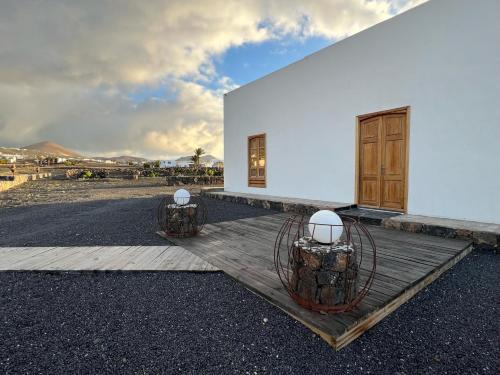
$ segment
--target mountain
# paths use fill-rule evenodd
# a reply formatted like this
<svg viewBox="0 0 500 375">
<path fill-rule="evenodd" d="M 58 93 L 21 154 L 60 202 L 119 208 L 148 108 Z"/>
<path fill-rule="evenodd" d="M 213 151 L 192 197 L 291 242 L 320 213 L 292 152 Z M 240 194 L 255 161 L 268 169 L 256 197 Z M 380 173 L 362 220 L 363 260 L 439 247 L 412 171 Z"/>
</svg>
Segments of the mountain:
<svg viewBox="0 0 500 375">
<path fill-rule="evenodd" d="M 101 160 L 110 160 L 115 162 L 118 164 L 128 164 L 129 162 L 136 163 L 140 163 L 138 164 L 149 161 L 148 160 L 148 159 L 140 157 L 125 155 L 121 156 L 113 157 L 94 157 L 94 159 Z"/>
<path fill-rule="evenodd" d="M 83 156 L 62 146 L 58 144 L 48 141 L 41 142 L 30 145 L 23 147 L 25 149 L 32 150 L 36 150 L 45 153 L 59 156 L 70 157 L 81 157 Z"/>
<path fill-rule="evenodd" d="M 109 159 L 119 162 L 140 162 L 144 162 L 148 161 L 148 159 L 140 157 L 133 156 L 127 155 L 122 155 L 124 156 L 112 157 Z"/>
<path fill-rule="evenodd" d="M 200 162 L 202 163 L 207 162 L 213 160 L 221 160 L 209 154 L 206 155 L 202 155 L 200 158 Z M 175 160 L 178 161 L 191 161 L 192 156 L 185 156 L 177 159 Z"/>
</svg>

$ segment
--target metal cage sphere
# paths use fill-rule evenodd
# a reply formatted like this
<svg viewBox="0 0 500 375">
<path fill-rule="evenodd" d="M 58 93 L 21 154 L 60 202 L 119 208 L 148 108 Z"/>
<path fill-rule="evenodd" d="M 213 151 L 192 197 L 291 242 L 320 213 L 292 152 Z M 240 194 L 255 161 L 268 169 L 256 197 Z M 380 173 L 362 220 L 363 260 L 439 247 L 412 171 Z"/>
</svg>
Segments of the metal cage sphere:
<svg viewBox="0 0 500 375">
<path fill-rule="evenodd" d="M 156 212 L 156 222 L 157 230 L 162 231 L 169 237 L 175 237 L 179 238 L 196 236 L 203 228 L 207 219 L 207 206 L 201 196 L 197 195 L 191 195 L 188 204 L 178 204 L 174 199 L 173 194 L 162 198 L 158 206 Z"/>
<path fill-rule="evenodd" d="M 359 221 L 341 216 L 342 225 L 314 224 L 311 231 L 308 218 L 302 215 L 295 215 L 286 220 L 279 231 L 275 241 L 274 252 L 274 262 L 276 271 L 284 287 L 292 298 L 303 307 L 317 312 L 334 313 L 348 312 L 357 306 L 367 295 L 372 285 L 376 269 L 376 245 L 367 228 Z M 339 229 L 333 227 L 342 226 L 343 230 L 340 239 L 332 243 L 319 243 L 312 236 L 314 229 L 317 225 L 330 227 L 330 232 Z"/>
</svg>

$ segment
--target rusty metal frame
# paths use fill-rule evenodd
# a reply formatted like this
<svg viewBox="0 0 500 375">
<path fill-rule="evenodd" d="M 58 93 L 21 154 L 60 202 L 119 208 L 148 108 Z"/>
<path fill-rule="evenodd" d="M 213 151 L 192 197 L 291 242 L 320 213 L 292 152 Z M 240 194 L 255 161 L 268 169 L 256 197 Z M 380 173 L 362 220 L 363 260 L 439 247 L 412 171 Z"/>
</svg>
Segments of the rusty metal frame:
<svg viewBox="0 0 500 375">
<path fill-rule="evenodd" d="M 193 230 L 187 231 L 174 231 L 168 230 L 170 220 L 174 220 L 167 215 L 167 206 L 175 203 L 173 195 L 169 195 L 161 199 L 161 200 L 156 209 L 156 218 L 155 222 L 157 230 L 162 231 L 169 237 L 179 238 L 192 237 L 198 235 L 202 230 L 207 221 L 207 212 L 208 214 L 207 206 L 203 198 L 199 195 L 191 195 L 189 204 L 195 204 L 197 209 L 196 216 L 196 222 Z"/>
<path fill-rule="evenodd" d="M 291 288 L 290 276 L 291 272 L 290 267 L 292 256 L 293 243 L 306 235 L 306 221 L 304 215 L 294 215 L 285 220 L 276 237 L 274 248 L 274 261 L 275 269 L 283 286 L 287 291 L 291 298 L 304 308 L 318 312 L 335 313 L 341 313 L 353 310 L 368 294 L 373 282 L 376 269 L 376 245 L 371 235 L 366 227 L 359 221 L 351 218 L 341 217 L 345 235 L 344 241 L 348 244 L 353 246 L 354 250 L 358 257 L 358 270 L 361 270 L 363 264 L 363 248 L 371 250 L 372 260 L 372 267 L 364 285 L 360 289 L 355 298 L 348 303 L 335 306 L 316 303 L 303 298 L 295 291 Z M 362 234 L 369 240 L 363 245 Z M 327 225 L 325 224 L 314 224 L 313 233 L 317 225 Z M 354 240 L 354 235 L 358 240 L 358 246 Z M 328 225 L 327 226 L 333 227 L 336 225 Z M 331 235 L 334 230 L 330 230 Z"/>
</svg>

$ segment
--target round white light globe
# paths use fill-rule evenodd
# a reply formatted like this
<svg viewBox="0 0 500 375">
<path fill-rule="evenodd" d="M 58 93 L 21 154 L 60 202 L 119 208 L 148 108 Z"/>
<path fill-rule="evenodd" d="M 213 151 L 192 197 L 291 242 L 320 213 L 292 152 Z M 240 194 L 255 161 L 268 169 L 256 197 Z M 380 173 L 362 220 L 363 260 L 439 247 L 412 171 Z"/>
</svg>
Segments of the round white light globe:
<svg viewBox="0 0 500 375">
<path fill-rule="evenodd" d="M 176 204 L 181 205 L 185 205 L 189 203 L 190 197 L 190 193 L 185 189 L 178 189 L 174 194 L 174 200 Z"/>
<path fill-rule="evenodd" d="M 308 227 L 313 239 L 321 243 L 328 244 L 335 242 L 339 239 L 342 234 L 343 230 L 343 224 L 341 219 L 335 212 L 328 210 L 320 210 L 313 214 L 310 219 Z"/>
</svg>

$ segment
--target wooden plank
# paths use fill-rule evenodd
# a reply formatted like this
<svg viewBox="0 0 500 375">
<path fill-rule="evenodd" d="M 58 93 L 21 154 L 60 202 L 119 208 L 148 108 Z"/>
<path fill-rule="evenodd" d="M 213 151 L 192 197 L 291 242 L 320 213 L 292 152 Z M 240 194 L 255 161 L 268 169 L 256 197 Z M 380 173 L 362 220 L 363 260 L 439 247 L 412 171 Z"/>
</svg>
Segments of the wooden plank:
<svg viewBox="0 0 500 375">
<path fill-rule="evenodd" d="M 0 270 L 35 270 L 58 271 L 102 271 L 125 270 L 148 271 L 198 271 L 207 272 L 218 271 L 217 268 L 190 252 L 178 246 L 117 246 L 99 247 L 46 247 L 0 248 Z"/>
<path fill-rule="evenodd" d="M 121 258 L 121 255 L 124 250 L 127 251 L 128 247 L 118 246 L 111 246 L 107 247 L 103 247 L 89 257 L 81 261 L 76 267 L 80 270 L 84 271 L 97 270 L 102 270 L 105 268 L 101 265 L 110 263 L 113 264 L 117 260 Z M 111 266 L 109 269 L 113 269 Z"/>
<path fill-rule="evenodd" d="M 56 247 L 48 252 L 42 254 L 36 258 L 31 258 L 32 261 L 22 265 L 22 268 L 28 270 L 32 269 L 43 270 L 53 270 L 54 268 L 53 264 L 59 262 L 64 261 L 70 259 L 76 255 L 81 251 L 79 248 L 63 247 Z"/>
<path fill-rule="evenodd" d="M 35 247 L 31 248 L 15 248 L 15 251 L 11 251 L 10 247 L 8 252 L 0 258 L 0 269 L 8 269 L 4 267 L 10 267 L 12 264 L 36 255 L 42 253 L 49 251 L 55 247 Z"/>
<path fill-rule="evenodd" d="M 217 271 L 218 269 L 210 264 L 199 257 L 181 247 L 177 246 L 172 246 L 160 256 L 157 263 L 158 265 L 157 269 L 181 270 L 196 271 Z"/>
<path fill-rule="evenodd" d="M 61 259 L 57 259 L 50 265 L 50 269 L 55 270 L 63 271 L 65 270 L 78 271 L 82 262 L 86 261 L 90 258 L 94 256 L 97 252 L 101 251 L 102 247 L 96 246 L 90 247 L 78 247 L 79 251 L 75 254 L 73 254 L 69 257 L 66 257 Z"/>
<path fill-rule="evenodd" d="M 53 254 L 57 252 L 57 247 L 52 248 L 35 248 L 31 254 L 25 254 L 17 259 L 13 258 L 8 261 L 9 269 L 14 270 L 32 269 L 31 268 L 37 269 L 35 266 L 41 262 L 46 261 L 47 257 L 53 256 Z"/>
</svg>

